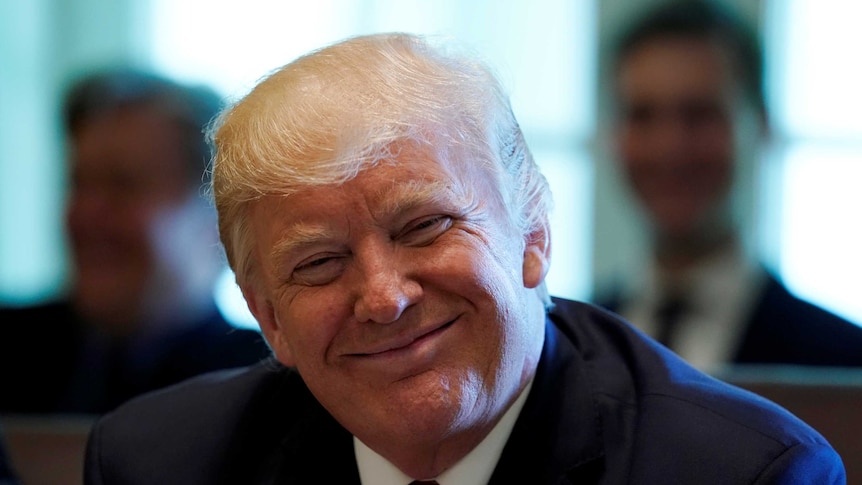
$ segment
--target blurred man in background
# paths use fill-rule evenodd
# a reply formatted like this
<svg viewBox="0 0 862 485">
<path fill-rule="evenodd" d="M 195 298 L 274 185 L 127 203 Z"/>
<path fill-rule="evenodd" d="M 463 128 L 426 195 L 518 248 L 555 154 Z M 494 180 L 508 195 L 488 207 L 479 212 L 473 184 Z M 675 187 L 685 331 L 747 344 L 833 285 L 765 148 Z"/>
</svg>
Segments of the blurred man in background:
<svg viewBox="0 0 862 485">
<path fill-rule="evenodd" d="M 763 60 L 758 37 L 728 5 L 711 1 L 672 1 L 663 3 L 634 21 L 616 42 L 611 72 L 616 108 L 614 139 L 619 168 L 649 225 L 653 258 L 641 286 L 617 287 L 597 297 L 598 302 L 616 311 L 701 369 L 712 369 L 727 363 L 788 364 L 850 366 L 862 365 L 862 328 L 791 294 L 779 279 L 744 251 L 738 225 L 732 213 L 733 194 L 746 163 L 757 163 L 757 152 L 768 136 L 769 123 L 763 90 Z"/>
<path fill-rule="evenodd" d="M 210 156 L 204 133 L 205 127 L 221 106 L 221 99 L 209 88 L 184 86 L 151 73 L 120 69 L 94 73 L 76 82 L 67 93 L 62 116 L 68 142 L 68 196 L 65 220 L 72 266 L 70 290 L 66 299 L 32 308 L 7 309 L 0 313 L 0 413 L 102 413 L 133 396 L 206 371 L 257 362 L 270 352 L 257 331 L 232 327 L 220 314 L 213 299 L 213 283 L 225 266 L 219 245 L 214 210 L 201 193 Z"/>
</svg>

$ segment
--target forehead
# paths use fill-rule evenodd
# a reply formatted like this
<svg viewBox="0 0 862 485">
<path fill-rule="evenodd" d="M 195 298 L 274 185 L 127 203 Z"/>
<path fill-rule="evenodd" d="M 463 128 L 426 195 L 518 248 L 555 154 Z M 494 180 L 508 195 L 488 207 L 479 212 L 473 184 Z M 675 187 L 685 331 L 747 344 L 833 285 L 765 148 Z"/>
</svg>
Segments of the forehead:
<svg viewBox="0 0 862 485">
<path fill-rule="evenodd" d="M 172 174 L 185 170 L 183 135 L 179 126 L 166 116 L 148 109 L 138 108 L 129 108 L 106 112 L 85 121 L 75 132 L 72 142 L 75 152 L 77 162 L 90 164 L 140 169 L 150 171 L 167 171 Z"/>
<path fill-rule="evenodd" d="M 341 209 L 333 207 L 336 200 L 352 200 L 354 204 L 366 206 L 377 215 L 389 214 L 425 203 L 462 198 L 477 187 L 468 187 L 476 177 L 479 164 L 465 163 L 450 159 L 440 159 L 430 147 L 407 144 L 390 151 L 391 156 L 363 168 L 356 176 L 345 182 L 304 185 L 290 188 L 285 196 L 274 194 L 263 198 L 260 205 L 268 205 L 268 201 L 275 201 L 298 219 L 336 216 Z"/>
<path fill-rule="evenodd" d="M 415 217 L 428 210 L 452 213 L 462 211 L 477 197 L 481 197 L 463 177 L 454 174 L 449 163 L 408 151 L 399 153 L 397 160 L 385 161 L 365 169 L 347 182 L 302 187 L 288 195 L 268 195 L 257 201 L 251 208 L 252 222 L 258 233 L 261 246 L 278 260 L 280 255 L 289 254 L 295 249 L 326 241 L 345 237 L 349 230 L 376 226 L 390 228 L 392 224 L 404 223 L 403 216 Z"/>
<path fill-rule="evenodd" d="M 716 41 L 704 38 L 674 37 L 659 37 L 645 42 L 631 50 L 620 62 L 617 73 L 617 89 L 624 98 L 642 96 L 661 96 L 668 97 L 701 94 L 718 94 L 731 90 L 737 89 L 732 61 L 727 50 Z"/>
<path fill-rule="evenodd" d="M 313 160 L 301 160 L 289 173 L 281 190 L 277 186 L 273 192 L 282 194 L 316 193 L 338 188 L 350 187 L 362 191 L 369 201 L 392 198 L 393 193 L 403 194 L 417 191 L 417 186 L 446 180 L 448 184 L 468 184 L 479 174 L 487 171 L 487 164 L 475 157 L 468 156 L 456 148 L 432 146 L 432 142 L 425 141 L 401 140 L 386 145 L 381 148 L 370 150 L 361 159 L 337 156 L 325 159 L 319 163 Z M 328 171 L 330 176 L 315 176 L 322 169 Z M 356 172 L 346 177 L 339 174 Z M 340 161 L 332 163 L 332 158 Z"/>
</svg>

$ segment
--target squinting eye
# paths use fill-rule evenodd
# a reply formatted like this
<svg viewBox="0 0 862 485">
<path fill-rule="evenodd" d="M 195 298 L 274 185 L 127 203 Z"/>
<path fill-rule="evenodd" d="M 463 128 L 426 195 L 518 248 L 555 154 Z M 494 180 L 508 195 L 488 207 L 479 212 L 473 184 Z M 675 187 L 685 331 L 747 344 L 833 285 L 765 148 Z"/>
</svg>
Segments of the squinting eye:
<svg viewBox="0 0 862 485">
<path fill-rule="evenodd" d="M 401 234 L 399 234 L 398 239 L 407 244 L 420 246 L 430 244 L 441 234 L 451 227 L 452 223 L 452 218 L 444 215 L 438 215 L 429 218 L 421 219 L 412 223 L 405 227 Z"/>
<path fill-rule="evenodd" d="M 309 259 L 295 267 L 293 273 L 293 280 L 299 284 L 309 286 L 316 286 L 326 284 L 338 277 L 342 273 L 345 257 L 336 254 L 330 256 L 316 257 Z"/>
<path fill-rule="evenodd" d="M 420 230 L 432 227 L 442 221 L 445 217 L 440 216 L 425 220 L 423 220 L 410 229 L 412 230 Z"/>
<path fill-rule="evenodd" d="M 332 259 L 332 257 L 324 257 L 322 258 L 315 259 L 297 266 L 296 270 L 299 271 L 313 268 L 319 266 L 321 266 L 326 263 Z"/>
</svg>

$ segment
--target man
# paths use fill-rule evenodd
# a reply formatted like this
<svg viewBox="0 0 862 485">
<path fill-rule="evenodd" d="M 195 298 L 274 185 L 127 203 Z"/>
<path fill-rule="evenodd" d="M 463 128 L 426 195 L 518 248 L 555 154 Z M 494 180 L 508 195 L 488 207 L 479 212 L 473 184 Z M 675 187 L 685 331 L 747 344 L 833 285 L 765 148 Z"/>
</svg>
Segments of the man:
<svg viewBox="0 0 862 485">
<path fill-rule="evenodd" d="M 222 240 L 239 285 L 278 362 L 207 376 L 131 402 L 99 421 L 89 438 L 85 472 L 87 484 L 339 483 L 398 484 L 433 479 L 442 485 L 457 483 L 791 483 L 791 477 L 821 483 L 843 483 L 841 459 L 819 434 L 776 405 L 702 374 L 609 313 L 583 303 L 550 298 L 543 282 L 551 260 L 548 218 L 551 194 L 529 151 L 501 86 L 485 66 L 409 34 L 379 34 L 348 39 L 303 57 L 278 70 L 220 116 L 212 131 L 216 151 L 213 186 Z"/>
<path fill-rule="evenodd" d="M 732 207 L 741 178 L 754 161 L 768 134 L 768 118 L 763 94 L 762 57 L 757 37 L 733 11 L 717 1 L 673 1 L 663 3 L 637 19 L 624 31 L 617 43 L 611 71 L 617 111 L 613 136 L 620 170 L 650 228 L 653 257 L 643 281 L 597 296 L 597 302 L 619 313 L 702 370 L 718 370 L 723 364 L 792 364 L 846 366 L 862 366 L 862 328 L 791 294 L 778 278 L 745 253 Z"/>
<path fill-rule="evenodd" d="M 103 413 L 129 398 L 206 371 L 255 363 L 270 354 L 258 331 L 234 328 L 221 316 L 214 302 L 213 283 L 225 266 L 218 244 L 216 212 L 202 194 L 202 180 L 210 155 L 203 129 L 221 106 L 221 99 L 210 89 L 184 86 L 150 73 L 121 69 L 94 72 L 75 83 L 66 96 L 63 116 L 69 143 L 69 188 L 65 221 L 72 266 L 69 298 L 35 307 L 7 309 L 0 312 L 0 383 L 0 413 Z"/>
</svg>

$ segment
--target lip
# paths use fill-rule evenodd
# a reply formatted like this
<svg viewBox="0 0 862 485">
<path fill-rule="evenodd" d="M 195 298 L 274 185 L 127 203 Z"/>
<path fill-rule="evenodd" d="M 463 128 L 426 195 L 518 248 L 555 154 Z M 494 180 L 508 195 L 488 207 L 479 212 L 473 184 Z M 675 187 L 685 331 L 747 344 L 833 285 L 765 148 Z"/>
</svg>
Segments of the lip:
<svg viewBox="0 0 862 485">
<path fill-rule="evenodd" d="M 431 329 L 419 333 L 407 334 L 390 341 L 385 342 L 376 348 L 372 348 L 365 352 L 350 354 L 355 357 L 377 357 L 381 358 L 398 355 L 415 350 L 419 350 L 449 329 L 457 319 L 453 319 Z"/>
</svg>

